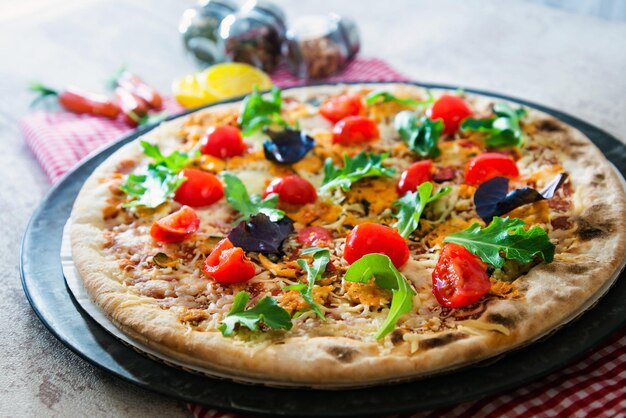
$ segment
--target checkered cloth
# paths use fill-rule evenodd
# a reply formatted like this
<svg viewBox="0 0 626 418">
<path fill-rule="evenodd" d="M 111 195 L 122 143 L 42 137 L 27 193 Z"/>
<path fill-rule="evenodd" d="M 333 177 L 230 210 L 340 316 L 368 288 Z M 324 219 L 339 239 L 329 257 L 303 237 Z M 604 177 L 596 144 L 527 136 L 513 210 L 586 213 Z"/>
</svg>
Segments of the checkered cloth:
<svg viewBox="0 0 626 418">
<path fill-rule="evenodd" d="M 528 386 L 503 394 L 449 408 L 403 416 L 413 418 L 456 417 L 508 417 L 580 417 L 587 416 L 626 417 L 626 328 L 615 333 L 611 339 L 583 360 Z M 26 142 L 41 165 L 52 184 L 84 157 L 130 131 L 129 127 L 122 121 L 63 112 L 36 111 L 25 117 L 20 124 Z M 360 59 L 355 61 L 342 73 L 325 81 L 333 82 L 370 80 L 375 81 L 405 81 L 406 78 L 378 59 Z M 195 405 L 188 405 L 190 411 L 197 418 L 242 418 L 235 415 Z M 281 66 L 273 75 L 274 83 L 281 87 L 300 85 L 302 81 L 291 76 L 285 68 Z M 182 109 L 172 99 L 167 99 L 164 106 L 172 115 Z"/>
</svg>

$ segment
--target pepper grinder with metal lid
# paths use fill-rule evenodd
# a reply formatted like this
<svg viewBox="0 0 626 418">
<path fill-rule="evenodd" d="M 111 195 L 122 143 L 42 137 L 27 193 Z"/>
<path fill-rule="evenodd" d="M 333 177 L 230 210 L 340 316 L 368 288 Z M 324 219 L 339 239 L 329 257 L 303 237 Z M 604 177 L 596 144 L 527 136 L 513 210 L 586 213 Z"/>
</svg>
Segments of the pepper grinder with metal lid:
<svg viewBox="0 0 626 418">
<path fill-rule="evenodd" d="M 356 55 L 360 48 L 360 43 L 358 30 L 354 22 L 350 19 L 334 14 L 328 15 L 312 15 L 300 17 L 293 21 L 286 34 L 287 42 L 287 61 L 291 72 L 298 77 L 306 79 L 324 78 L 335 74 L 344 68 Z"/>
<path fill-rule="evenodd" d="M 227 58 L 232 61 L 248 63 L 267 72 L 271 72 L 280 62 L 283 43 L 285 39 L 286 27 L 284 14 L 281 9 L 271 3 L 260 0 L 253 0 L 244 4 L 239 12 L 228 16 L 222 21 L 219 30 L 221 44 Z"/>
<path fill-rule="evenodd" d="M 202 66 L 211 65 L 225 60 L 223 49 L 219 40 L 219 27 L 224 18 L 237 10 L 237 6 L 229 0 L 203 0 L 198 3 L 196 7 L 188 9 L 183 13 L 179 26 L 179 31 L 183 36 L 183 40 L 185 47 L 197 60 Z"/>
</svg>

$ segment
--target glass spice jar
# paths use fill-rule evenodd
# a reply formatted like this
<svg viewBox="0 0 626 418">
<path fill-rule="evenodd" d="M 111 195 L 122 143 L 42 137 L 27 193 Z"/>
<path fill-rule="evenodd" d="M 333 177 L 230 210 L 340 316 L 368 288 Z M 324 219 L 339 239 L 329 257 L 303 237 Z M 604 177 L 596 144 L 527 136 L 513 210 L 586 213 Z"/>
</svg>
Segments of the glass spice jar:
<svg viewBox="0 0 626 418">
<path fill-rule="evenodd" d="M 258 0 L 245 3 L 239 12 L 228 16 L 223 20 L 220 26 L 220 37 L 226 57 L 231 61 L 248 63 L 267 72 L 271 72 L 276 67 L 280 61 L 283 43 L 285 39 L 286 28 L 284 12 L 272 3 Z"/>
<path fill-rule="evenodd" d="M 179 31 L 182 35 L 185 48 L 195 57 L 199 64 L 203 66 L 211 65 L 220 62 L 224 60 L 224 53 L 219 41 L 219 28 L 220 24 L 225 17 L 235 12 L 237 6 L 229 0 L 204 0 L 198 2 L 196 7 L 188 9 L 183 13 L 179 26 Z"/>
<path fill-rule="evenodd" d="M 327 15 L 313 15 L 298 17 L 290 26 L 286 34 L 287 42 L 287 60 L 290 71 L 299 78 L 308 79 L 325 78 L 337 73 L 344 68 L 356 55 L 360 48 L 360 43 L 358 29 L 353 21 L 335 14 Z"/>
</svg>

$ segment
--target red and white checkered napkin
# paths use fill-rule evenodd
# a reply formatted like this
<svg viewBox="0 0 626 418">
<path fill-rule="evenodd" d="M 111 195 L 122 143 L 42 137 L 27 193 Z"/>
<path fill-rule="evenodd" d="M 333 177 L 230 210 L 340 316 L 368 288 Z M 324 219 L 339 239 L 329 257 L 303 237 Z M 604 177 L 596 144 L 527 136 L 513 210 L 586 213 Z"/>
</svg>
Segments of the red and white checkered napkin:
<svg viewBox="0 0 626 418">
<path fill-rule="evenodd" d="M 459 405 L 455 407 L 404 416 L 413 418 L 456 417 L 470 418 L 477 417 L 550 417 L 589 416 L 626 417 L 626 327 L 613 335 L 611 339 L 582 361 L 530 385 L 505 394 Z M 52 183 L 90 152 L 118 138 L 130 130 L 124 122 L 85 115 L 77 115 L 65 112 L 51 112 L 38 111 L 30 114 L 21 121 L 20 125 L 26 142 L 43 168 Z M 325 81 L 333 82 L 370 80 L 375 81 L 406 81 L 405 77 L 394 70 L 382 61 L 375 59 L 360 59 L 355 61 L 341 74 Z M 189 409 L 196 418 L 243 418 L 236 415 L 189 404 Z M 285 68 L 281 66 L 273 75 L 274 83 L 282 87 L 299 85 L 303 82 L 291 76 Z M 165 108 L 173 114 L 182 109 L 171 99 L 165 101 Z"/>
</svg>

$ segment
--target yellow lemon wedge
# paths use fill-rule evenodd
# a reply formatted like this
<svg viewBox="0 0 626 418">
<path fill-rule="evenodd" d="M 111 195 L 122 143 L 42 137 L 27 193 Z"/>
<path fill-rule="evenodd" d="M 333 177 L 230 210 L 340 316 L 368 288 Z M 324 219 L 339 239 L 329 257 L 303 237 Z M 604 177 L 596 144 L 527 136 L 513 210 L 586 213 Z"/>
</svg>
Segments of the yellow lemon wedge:
<svg viewBox="0 0 626 418">
<path fill-rule="evenodd" d="M 210 67 L 203 71 L 185 76 L 175 80 L 172 85 L 172 90 L 177 101 L 185 107 L 192 108 L 222 100 L 247 94 L 251 92 L 255 86 L 261 91 L 270 89 L 273 85 L 269 76 L 261 70 L 247 64 L 239 63 L 222 63 Z"/>
</svg>

